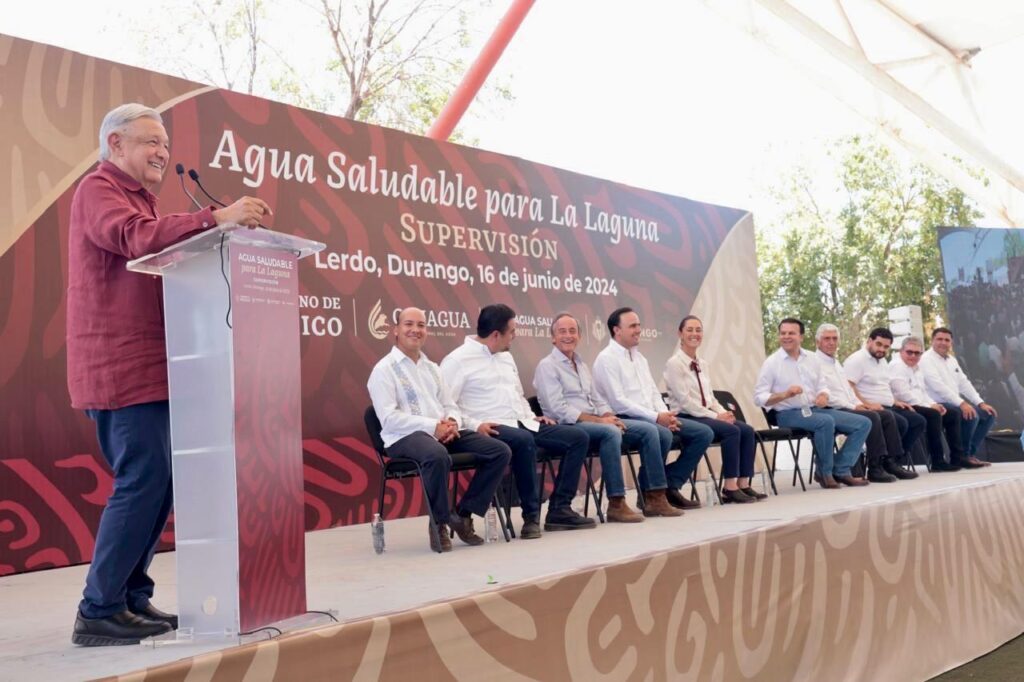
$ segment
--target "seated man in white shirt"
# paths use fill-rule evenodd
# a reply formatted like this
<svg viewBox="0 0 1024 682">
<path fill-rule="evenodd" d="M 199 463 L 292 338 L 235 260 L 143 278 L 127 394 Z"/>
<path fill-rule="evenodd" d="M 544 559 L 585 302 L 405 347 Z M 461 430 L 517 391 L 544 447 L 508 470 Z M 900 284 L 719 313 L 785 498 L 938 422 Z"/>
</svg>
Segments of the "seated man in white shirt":
<svg viewBox="0 0 1024 682">
<path fill-rule="evenodd" d="M 595 360 L 593 374 L 598 394 L 609 404 L 616 415 L 623 419 L 641 420 L 656 427 L 659 438 L 659 458 L 643 458 L 638 478 L 643 494 L 643 513 L 647 516 L 678 516 L 682 510 L 700 507 L 700 502 L 685 498 L 678 490 L 691 476 L 714 436 L 712 430 L 703 424 L 677 418 L 667 407 L 655 383 L 647 361 L 638 349 L 641 332 L 640 318 L 634 310 L 623 307 L 612 312 L 607 323 L 612 338 Z M 674 435 L 678 435 L 681 445 L 680 455 L 672 464 L 665 464 L 673 445 Z"/>
<path fill-rule="evenodd" d="M 924 349 L 922 340 L 913 335 L 904 339 L 899 352 L 889 364 L 891 388 L 896 398 L 913 406 L 914 411 L 926 419 L 926 433 L 932 472 L 959 471 L 963 466 L 963 451 L 961 443 L 960 416 L 955 410 L 949 410 L 929 397 L 925 389 L 923 372 L 920 366 L 920 359 Z M 950 453 L 949 464 L 945 460 L 942 432 L 944 428 Z"/>
<path fill-rule="evenodd" d="M 622 471 L 622 443 L 639 448 L 642 461 L 660 465 L 661 459 L 659 434 L 654 425 L 640 420 L 618 418 L 595 390 L 590 369 L 576 351 L 580 338 L 578 321 L 570 313 L 562 312 L 555 316 L 551 326 L 553 350 L 539 362 L 534 374 L 533 384 L 544 415 L 562 424 L 574 425 L 588 433 L 591 449 L 597 449 L 601 460 L 602 476 L 609 500 L 607 522 L 641 523 L 645 518 L 629 506 L 625 498 L 625 487 Z"/>
<path fill-rule="evenodd" d="M 877 411 L 884 410 L 889 411 L 896 419 L 901 434 L 902 446 L 905 453 L 911 453 L 926 426 L 925 418 L 913 410 L 911 405 L 896 398 L 891 389 L 891 376 L 886 358 L 892 345 L 894 337 L 889 329 L 884 327 L 876 327 L 870 331 L 868 339 L 863 347 L 849 356 L 844 363 L 844 369 L 850 385 L 857 399 L 868 409 Z"/>
<path fill-rule="evenodd" d="M 734 414 L 717 401 L 709 374 L 709 362 L 696 353 L 703 341 L 703 322 L 695 315 L 686 315 L 678 326 L 679 344 L 667 362 L 663 375 L 668 393 L 668 406 L 678 415 L 709 427 L 718 439 L 722 460 L 722 503 L 753 503 L 767 498 L 766 494 L 757 492 L 749 485 L 754 473 L 756 445 L 754 428 L 737 420 Z"/>
<path fill-rule="evenodd" d="M 474 532 L 471 514 L 484 515 L 501 480 L 512 453 L 504 443 L 462 428 L 461 415 L 446 389 L 438 367 L 421 350 L 429 332 L 423 310 L 408 307 L 400 313 L 394 332 L 395 346 L 372 370 L 367 385 L 375 411 L 382 426 L 381 436 L 388 456 L 414 459 L 420 464 L 424 486 L 433 515 L 438 524 L 437 534 L 430 533 L 430 545 L 436 551 L 451 551 L 451 542 L 446 527 L 451 527 L 467 545 L 479 545 L 485 541 Z M 450 453 L 473 453 L 476 470 L 453 515 L 449 509 L 449 477 L 451 462 Z"/>
<path fill-rule="evenodd" d="M 990 462 L 980 460 L 977 456 L 978 450 L 992 426 L 997 415 L 995 408 L 985 402 L 964 373 L 957 360 L 951 353 L 953 341 L 952 331 L 941 326 L 932 332 L 931 348 L 922 356 L 920 365 L 924 374 L 925 388 L 932 400 L 943 405 L 947 410 L 959 411 L 961 415 L 961 444 L 965 454 L 960 466 L 971 468 L 990 466 Z"/>
<path fill-rule="evenodd" d="M 885 409 L 872 410 L 858 400 L 847 379 L 843 365 L 835 356 L 840 340 L 838 327 L 833 324 L 825 323 L 819 326 L 815 336 L 817 348 L 815 356 L 820 364 L 823 378 L 829 391 L 829 407 L 854 413 L 871 419 L 872 427 L 866 442 L 868 471 L 866 476 L 870 482 L 879 483 L 893 482 L 898 479 L 915 478 L 917 473 L 908 472 L 897 464 L 904 456 L 899 424 L 894 413 Z M 906 420 L 902 420 L 903 428 L 907 428 Z"/>
<path fill-rule="evenodd" d="M 463 344 L 447 355 L 441 363 L 441 371 L 467 427 L 506 443 L 512 450 L 511 465 L 520 499 L 524 523 L 520 535 L 523 539 L 539 538 L 541 534 L 539 522 L 540 501 L 537 477 L 537 448 L 542 447 L 561 456 L 553 493 L 550 498 L 544 528 L 549 531 L 595 528 L 594 520 L 580 515 L 570 507 L 576 493 L 581 471 L 589 446 L 587 432 L 572 426 L 557 425 L 551 418 L 535 416 L 525 397 L 517 367 L 510 350 L 516 331 L 515 313 L 508 305 L 492 304 L 482 308 L 478 317 L 476 336 L 467 336 Z"/>
<path fill-rule="evenodd" d="M 767 358 L 761 368 L 754 390 L 754 401 L 758 406 L 775 411 L 778 425 L 787 428 L 799 428 L 813 433 L 814 451 L 818 459 L 819 466 L 816 478 L 824 489 L 838 489 L 841 483 L 850 486 L 861 486 L 869 484 L 865 478 L 852 476 L 851 469 L 856 462 L 871 428 L 871 421 L 862 416 L 828 408 L 829 392 L 822 377 L 820 365 L 809 352 L 801 348 L 805 330 L 803 322 L 794 318 L 786 318 L 780 322 L 778 328 L 780 349 Z M 832 456 L 836 432 L 846 434 L 846 441 L 836 457 Z"/>
</svg>

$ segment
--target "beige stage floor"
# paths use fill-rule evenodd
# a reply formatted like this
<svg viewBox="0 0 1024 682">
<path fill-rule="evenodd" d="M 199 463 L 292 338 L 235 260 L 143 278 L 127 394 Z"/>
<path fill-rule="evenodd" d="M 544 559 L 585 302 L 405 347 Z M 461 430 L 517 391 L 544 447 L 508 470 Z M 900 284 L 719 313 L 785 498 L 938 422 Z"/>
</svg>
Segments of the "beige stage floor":
<svg viewBox="0 0 1024 682">
<path fill-rule="evenodd" d="M 495 587 L 624 559 L 819 514 L 1011 478 L 1024 478 L 1024 463 L 1007 463 L 980 470 L 932 475 L 922 468 L 918 480 L 833 491 L 812 487 L 805 493 L 791 487 L 784 471 L 779 476 L 780 495 L 754 505 L 717 506 L 691 512 L 679 519 L 651 519 L 637 525 L 604 525 L 590 531 L 545 534 L 540 540 L 503 542 L 472 549 L 455 541 L 455 551 L 441 556 L 428 551 L 424 517 L 387 522 L 387 552 L 379 557 L 373 553 L 368 525 L 339 528 L 307 534 L 308 608 L 337 611 L 341 620 L 352 620 L 386 612 L 398 611 Z M 221 644 L 183 644 L 85 649 L 70 645 L 71 627 L 87 566 L 79 566 L 0 578 L 0 680 L 78 680 L 126 673 L 225 647 Z M 174 553 L 157 555 L 151 572 L 158 586 L 154 604 L 170 611 L 176 606 Z"/>
</svg>

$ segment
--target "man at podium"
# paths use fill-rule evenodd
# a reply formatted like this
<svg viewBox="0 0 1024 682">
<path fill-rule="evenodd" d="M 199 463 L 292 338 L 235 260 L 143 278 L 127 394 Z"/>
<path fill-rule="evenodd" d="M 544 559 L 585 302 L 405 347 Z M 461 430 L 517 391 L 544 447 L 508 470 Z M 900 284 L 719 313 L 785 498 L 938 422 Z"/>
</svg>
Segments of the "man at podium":
<svg viewBox="0 0 1024 682">
<path fill-rule="evenodd" d="M 271 208 L 260 199 L 245 197 L 222 209 L 206 208 L 197 212 L 159 215 L 154 192 L 163 179 L 169 160 L 169 140 L 159 112 L 135 103 L 118 106 L 104 117 L 99 132 L 99 166 L 81 181 L 73 197 L 70 217 L 67 302 L 67 373 L 72 407 L 83 410 L 95 424 L 99 446 L 114 475 L 113 491 L 101 516 L 93 555 L 71 640 L 81 646 L 129 644 L 177 628 L 177 617 L 151 606 L 154 584 L 146 572 L 172 505 L 168 391 L 161 282 L 157 277 L 127 271 L 126 262 L 161 250 L 181 240 L 221 223 L 256 227 Z"/>
</svg>

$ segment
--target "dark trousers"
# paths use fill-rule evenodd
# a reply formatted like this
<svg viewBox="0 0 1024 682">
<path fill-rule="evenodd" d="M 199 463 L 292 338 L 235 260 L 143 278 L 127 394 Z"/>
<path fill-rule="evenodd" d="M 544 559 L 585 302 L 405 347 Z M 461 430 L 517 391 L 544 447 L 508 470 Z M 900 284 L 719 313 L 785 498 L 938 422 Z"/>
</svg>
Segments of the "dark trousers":
<svg viewBox="0 0 1024 682">
<path fill-rule="evenodd" d="M 113 490 L 101 515 L 92 559 L 79 611 L 87 618 L 103 618 L 124 610 L 141 608 L 148 604 L 153 594 L 154 584 L 147 571 L 172 506 L 171 452 L 168 401 L 160 401 L 130 406 L 115 410 L 86 410 L 86 414 L 96 423 L 97 438 L 103 455 L 114 474 Z"/>
<path fill-rule="evenodd" d="M 537 474 L 537 448 L 542 447 L 560 457 L 554 490 L 549 501 L 549 511 L 569 506 L 576 494 L 581 471 L 589 446 L 589 438 L 584 430 L 568 425 L 553 425 L 541 424 L 537 433 L 525 428 L 498 425 L 496 438 L 508 445 L 511 450 L 511 467 L 516 483 L 524 519 L 537 519 L 540 507 Z"/>
<path fill-rule="evenodd" d="M 926 433 L 929 455 L 933 463 L 944 462 L 943 433 L 945 431 L 945 441 L 949 449 L 949 463 L 956 465 L 964 458 L 964 452 L 961 440 L 961 414 L 959 409 L 955 407 L 951 410 L 947 408 L 944 415 L 937 410 L 929 407 L 915 406 L 914 410 L 926 420 Z"/>
<path fill-rule="evenodd" d="M 881 466 L 883 460 L 887 458 L 899 461 L 904 457 L 901 429 L 898 419 L 903 422 L 903 431 L 907 430 L 908 426 L 906 420 L 888 410 L 879 411 L 862 409 L 863 410 L 842 409 L 842 411 L 866 417 L 871 421 L 871 428 L 866 441 L 867 464 L 869 468 L 877 468 Z"/>
<path fill-rule="evenodd" d="M 418 462 L 421 468 L 421 476 L 433 516 L 438 523 L 447 524 L 450 516 L 449 494 L 450 454 L 472 454 L 476 468 L 466 492 L 457 505 L 456 512 L 464 516 L 474 513 L 483 517 L 501 480 L 511 456 L 510 448 L 499 440 L 472 431 L 462 430 L 459 437 L 445 446 L 430 434 L 420 431 L 405 436 L 386 449 L 388 456 L 412 459 Z"/>
<path fill-rule="evenodd" d="M 731 479 L 740 477 L 749 478 L 753 477 L 754 472 L 755 448 L 755 437 L 753 427 L 738 421 L 732 424 L 715 418 L 686 416 L 685 418 L 704 425 L 711 429 L 719 445 L 722 457 L 722 479 Z"/>
<path fill-rule="evenodd" d="M 893 406 L 884 408 L 895 416 L 900 427 L 902 444 L 904 452 L 912 452 L 914 445 L 925 431 L 927 423 L 925 417 L 916 411 L 899 408 Z M 905 427 L 901 426 L 903 422 L 907 425 Z"/>
</svg>

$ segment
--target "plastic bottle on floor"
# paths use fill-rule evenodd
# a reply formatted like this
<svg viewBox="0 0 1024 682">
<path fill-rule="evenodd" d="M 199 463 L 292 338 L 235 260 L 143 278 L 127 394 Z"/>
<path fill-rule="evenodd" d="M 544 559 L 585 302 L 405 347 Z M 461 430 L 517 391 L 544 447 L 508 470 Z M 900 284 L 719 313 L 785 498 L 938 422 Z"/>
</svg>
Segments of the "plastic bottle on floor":
<svg viewBox="0 0 1024 682">
<path fill-rule="evenodd" d="M 487 543 L 492 543 L 497 541 L 498 537 L 498 518 L 496 509 L 493 502 L 488 508 L 485 514 L 484 525 L 484 538 Z"/>
<path fill-rule="evenodd" d="M 374 550 L 376 554 L 382 554 L 385 550 L 384 526 L 382 518 L 379 513 L 375 513 L 371 524 L 371 531 Z"/>
</svg>

